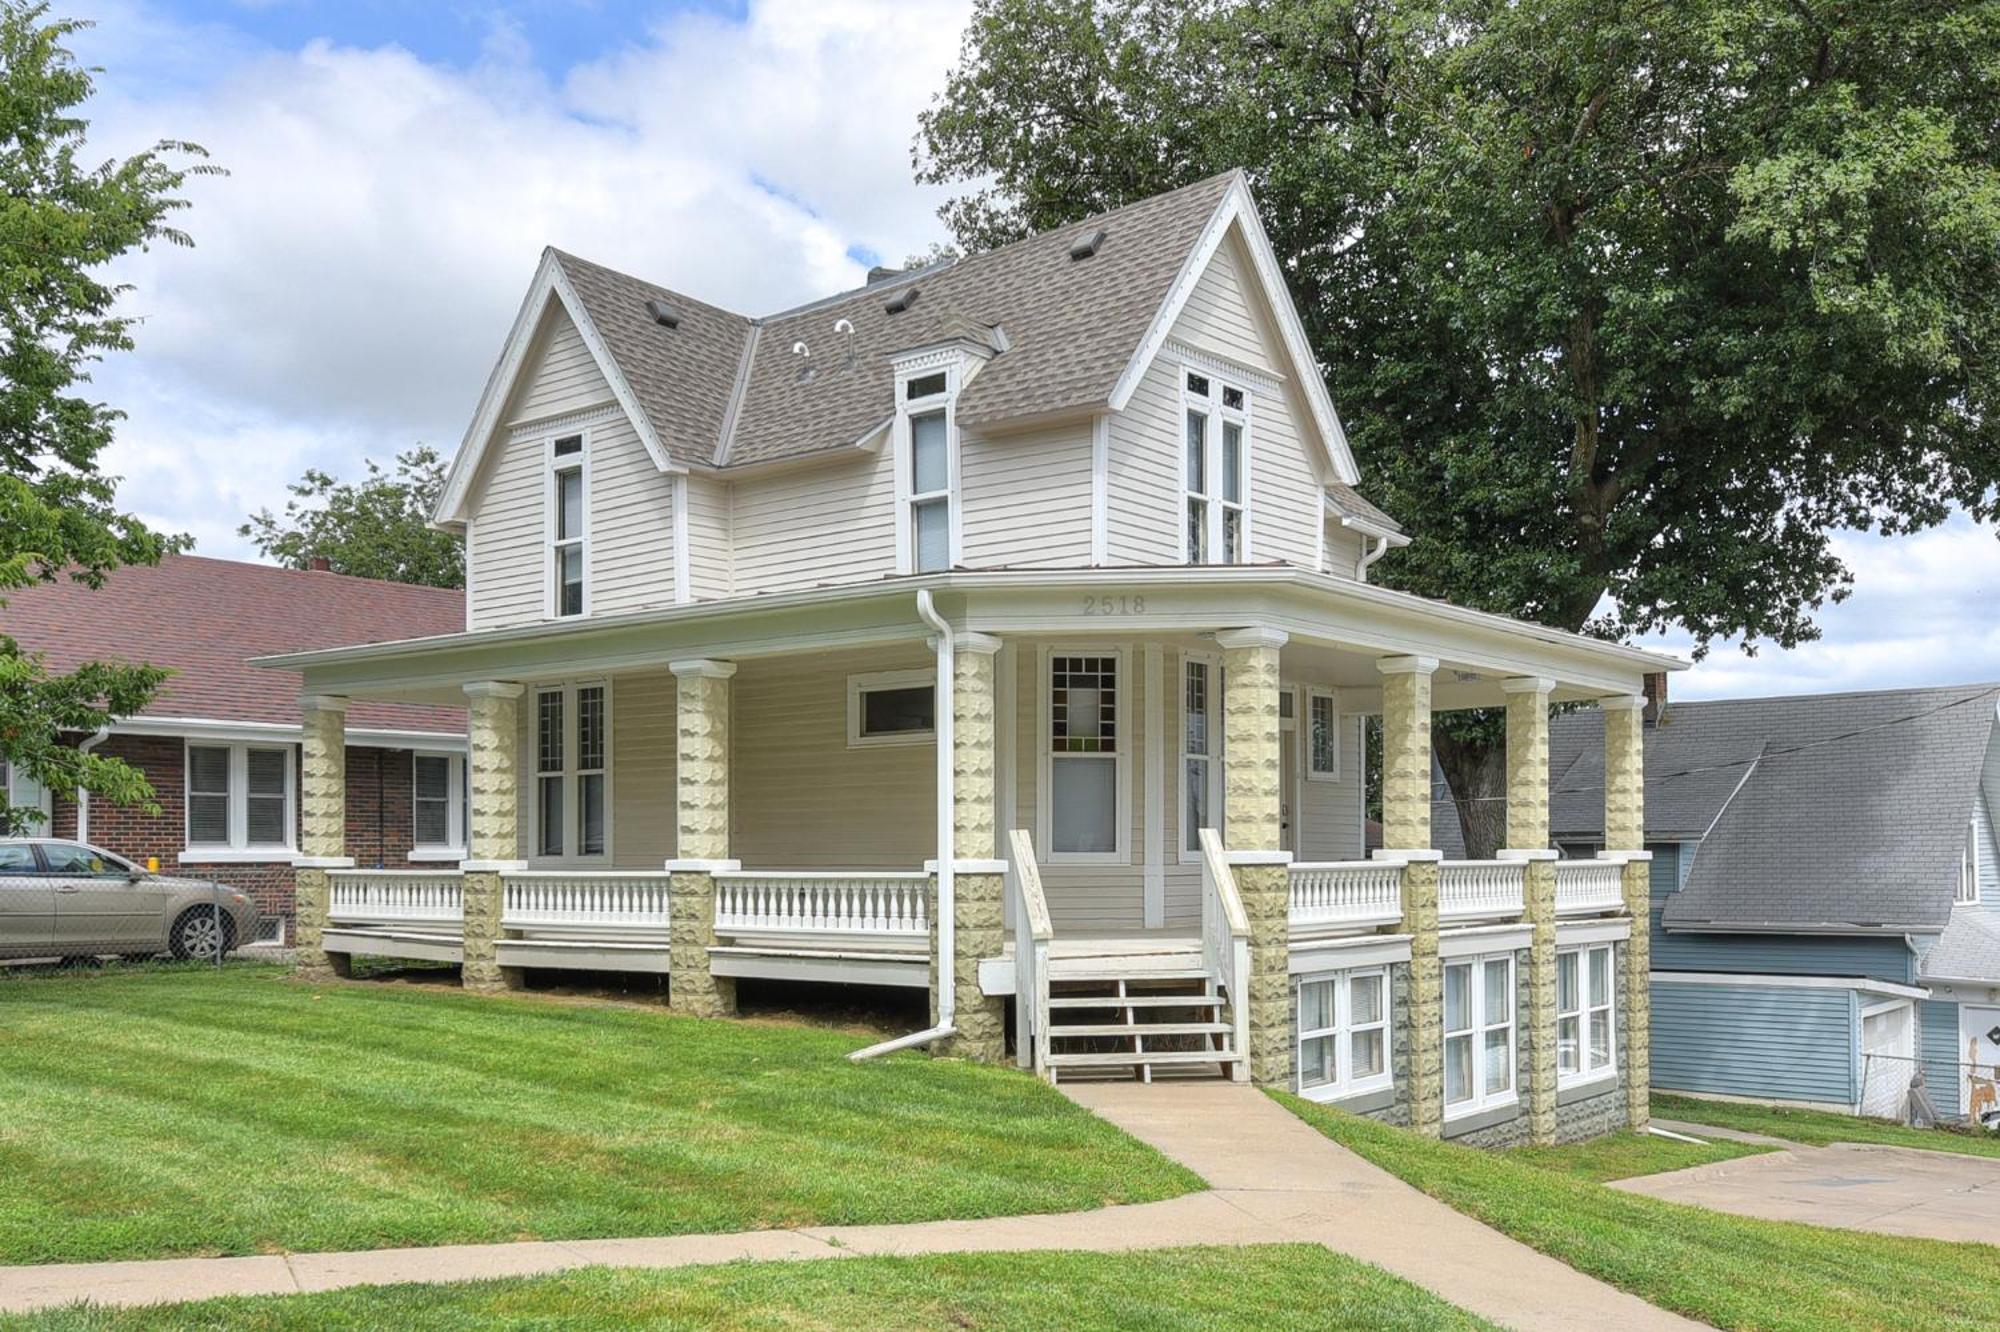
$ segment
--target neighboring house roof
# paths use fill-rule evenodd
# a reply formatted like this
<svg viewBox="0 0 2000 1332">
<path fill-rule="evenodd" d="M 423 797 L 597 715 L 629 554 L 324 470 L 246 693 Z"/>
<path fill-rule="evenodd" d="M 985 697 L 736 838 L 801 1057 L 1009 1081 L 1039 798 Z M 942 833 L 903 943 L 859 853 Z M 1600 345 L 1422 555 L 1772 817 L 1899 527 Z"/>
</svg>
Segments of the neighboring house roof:
<svg viewBox="0 0 2000 1332">
<path fill-rule="evenodd" d="M 1672 704 L 1665 724 L 1646 727 L 1646 828 L 1649 841 L 1700 841 L 1685 883 L 1664 905 L 1663 920 L 1668 929 L 1794 931 L 1941 931 L 1948 922 L 2000 686 L 1970 686 Z M 1552 730 L 1553 832 L 1559 840 L 1602 836 L 1602 715 L 1587 710 L 1556 717 Z"/>
<path fill-rule="evenodd" d="M 1988 909 L 1963 906 L 1953 910 L 1949 921 L 1936 943 L 1923 957 L 1920 967 L 1920 979 L 1994 982 L 2000 980 L 2000 914 Z"/>
<path fill-rule="evenodd" d="M 278 652 L 459 633 L 465 624 L 462 592 L 188 555 L 166 557 L 159 565 L 118 568 L 96 591 L 67 579 L 6 592 L 0 611 L 0 632 L 14 637 L 25 651 L 43 654 L 51 670 L 63 673 L 91 660 L 157 665 L 176 671 L 145 711 L 145 717 L 298 725 L 301 682 L 298 673 L 251 668 L 248 658 Z M 349 728 L 463 734 L 464 713 L 455 708 L 355 699 L 348 714 Z"/>
</svg>

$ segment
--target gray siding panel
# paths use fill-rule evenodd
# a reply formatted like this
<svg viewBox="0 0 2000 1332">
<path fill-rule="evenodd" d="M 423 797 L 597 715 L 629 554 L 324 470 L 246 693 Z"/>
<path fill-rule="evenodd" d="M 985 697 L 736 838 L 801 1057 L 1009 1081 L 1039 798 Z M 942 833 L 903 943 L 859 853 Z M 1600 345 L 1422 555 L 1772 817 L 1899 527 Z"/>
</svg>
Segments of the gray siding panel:
<svg viewBox="0 0 2000 1332">
<path fill-rule="evenodd" d="M 1682 984 L 1656 979 L 1652 985 L 1652 1079 L 1661 1089 L 1762 1098 L 1844 1104 L 1853 1101 L 1857 1019 L 1853 993 L 1843 989 Z"/>
<path fill-rule="evenodd" d="M 1659 932 L 1656 910 L 1653 967 L 1660 971 L 1740 972 L 1750 974 L 1868 977 L 1902 983 L 1912 982 L 1915 958 L 1901 938 L 1829 938 L 1789 935 L 1703 935 Z"/>
<path fill-rule="evenodd" d="M 1959 1005 L 1949 1001 L 1921 1001 L 1917 1004 L 1918 1032 L 1918 1050 L 1932 1104 L 1940 1115 L 1955 1118 L 1963 1114 Z"/>
</svg>

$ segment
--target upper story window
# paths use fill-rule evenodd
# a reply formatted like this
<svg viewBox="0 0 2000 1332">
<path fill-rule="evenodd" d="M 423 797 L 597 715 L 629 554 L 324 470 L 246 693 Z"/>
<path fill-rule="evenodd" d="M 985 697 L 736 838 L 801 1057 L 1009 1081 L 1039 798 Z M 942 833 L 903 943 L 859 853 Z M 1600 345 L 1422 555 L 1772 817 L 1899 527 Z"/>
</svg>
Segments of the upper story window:
<svg viewBox="0 0 2000 1332">
<path fill-rule="evenodd" d="M 288 746 L 189 743 L 186 748 L 185 796 L 187 852 L 197 857 L 214 854 L 248 856 L 264 853 L 288 853 L 292 850 L 296 808 L 292 749 Z"/>
<path fill-rule="evenodd" d="M 1188 564 L 1245 563 L 1249 544 L 1249 519 L 1246 481 L 1249 462 L 1249 408 L 1247 391 L 1206 373 L 1189 370 L 1183 378 L 1185 527 L 1184 552 Z"/>
<path fill-rule="evenodd" d="M 607 853 L 609 752 L 609 695 L 607 686 L 602 683 L 548 687 L 535 691 L 536 748 L 535 855 L 547 859 L 598 859 Z"/>
<path fill-rule="evenodd" d="M 588 613 L 589 519 L 589 457 L 584 434 L 555 437 L 546 446 L 545 526 L 547 545 L 547 610 L 550 618 L 578 617 Z"/>
<path fill-rule="evenodd" d="M 937 572 L 949 569 L 958 562 L 960 516 L 957 509 L 958 453 L 954 408 L 957 372 L 947 369 L 915 374 L 899 381 L 898 413 L 895 431 L 899 497 L 899 571 L 913 573 Z"/>
<path fill-rule="evenodd" d="M 1972 905 L 1980 902 L 1979 877 L 1980 873 L 1979 838 L 1980 827 L 1976 820 L 1968 828 L 1966 842 L 1962 859 L 1961 872 L 1953 903 L 1960 905 Z"/>
</svg>

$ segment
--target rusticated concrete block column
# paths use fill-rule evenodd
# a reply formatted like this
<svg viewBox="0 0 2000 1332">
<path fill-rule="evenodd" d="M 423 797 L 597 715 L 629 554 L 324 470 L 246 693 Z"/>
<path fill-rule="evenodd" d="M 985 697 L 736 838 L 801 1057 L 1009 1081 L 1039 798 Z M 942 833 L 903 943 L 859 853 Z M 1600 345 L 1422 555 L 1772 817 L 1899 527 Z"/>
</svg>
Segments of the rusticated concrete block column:
<svg viewBox="0 0 2000 1332">
<path fill-rule="evenodd" d="M 1224 650 L 1223 748 L 1225 841 L 1232 857 L 1234 879 L 1248 919 L 1250 966 L 1247 1022 L 1249 1037 L 1248 1063 L 1251 1080 L 1259 1085 L 1291 1089 L 1295 1048 L 1295 1015 L 1289 975 L 1289 869 L 1282 851 L 1280 652 L 1288 637 L 1283 631 L 1260 626 L 1218 632 L 1216 641 Z M 1271 857 L 1260 863 L 1237 857 Z"/>
<path fill-rule="evenodd" d="M 503 872 L 519 866 L 518 814 L 519 800 L 518 721 L 522 684 L 506 681 L 476 681 L 463 687 L 468 699 L 468 775 L 470 798 L 467 859 L 462 865 L 462 987 L 477 992 L 494 992 L 518 983 L 518 977 L 504 973 L 496 958 L 501 931 Z"/>
<path fill-rule="evenodd" d="M 1632 695 L 1600 699 L 1605 726 L 1605 851 L 1635 853 L 1623 868 L 1623 894 L 1633 927 L 1623 972 L 1628 1064 L 1626 1082 L 1630 1128 L 1641 1129 L 1650 1121 L 1650 858 L 1644 854 L 1644 772 L 1643 697 Z"/>
<path fill-rule="evenodd" d="M 1002 641 L 985 634 L 967 633 L 957 637 L 953 657 L 952 809 L 954 853 L 954 948 L 953 971 L 956 1034 L 939 1052 L 993 1063 L 1005 1060 L 1005 1000 L 982 995 L 978 977 L 979 960 L 1000 955 L 1005 942 L 1004 871 L 997 859 L 997 806 L 996 657 Z"/>
<path fill-rule="evenodd" d="M 1558 1130 L 1557 965 L 1554 851 L 1549 849 L 1549 696 L 1555 682 L 1541 676 L 1505 680 L 1501 687 L 1506 696 L 1507 847 L 1502 857 L 1525 860 L 1524 909 L 1532 931 L 1525 1021 L 1529 1055 L 1528 1098 L 1531 1141 L 1544 1144 L 1555 1142 Z"/>
<path fill-rule="evenodd" d="M 670 938 L 669 1008 L 690 1016 L 712 1017 L 733 1014 L 736 1008 L 735 980 L 712 974 L 710 948 L 715 944 L 715 872 L 730 868 L 729 823 L 731 680 L 736 670 L 734 663 L 698 659 L 670 663 L 677 680 L 677 840 L 669 896 Z"/>
<path fill-rule="evenodd" d="M 1431 688 L 1436 658 L 1406 655 L 1378 661 L 1383 680 L 1383 802 L 1384 854 L 1407 856 L 1402 872 L 1402 930 L 1412 937 L 1407 1010 L 1409 1061 L 1408 1087 L 1411 1127 L 1420 1134 L 1437 1138 L 1442 1132 L 1442 974 L 1439 954 L 1438 879 L 1437 855 L 1431 848 Z"/>
<path fill-rule="evenodd" d="M 344 723 L 348 700 L 342 696 L 308 695 L 300 699 L 303 732 L 300 778 L 300 855 L 295 861 L 295 971 L 303 979 L 320 981 L 346 972 L 346 957 L 329 958 L 322 946 L 330 899 L 330 869 L 353 865 L 345 854 L 345 810 L 346 800 Z"/>
</svg>

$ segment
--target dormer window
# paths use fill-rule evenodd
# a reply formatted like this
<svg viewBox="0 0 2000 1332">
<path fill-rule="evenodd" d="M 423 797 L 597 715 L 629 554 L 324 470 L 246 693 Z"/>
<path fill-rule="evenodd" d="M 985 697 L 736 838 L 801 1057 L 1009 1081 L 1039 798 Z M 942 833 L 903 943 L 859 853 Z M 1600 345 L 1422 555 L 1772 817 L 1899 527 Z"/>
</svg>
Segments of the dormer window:
<svg viewBox="0 0 2000 1332">
<path fill-rule="evenodd" d="M 1246 477 L 1248 466 L 1248 399 L 1246 390 L 1202 372 L 1189 371 L 1184 374 L 1183 396 L 1184 418 L 1185 561 L 1190 564 L 1245 563 L 1249 546 Z"/>
<path fill-rule="evenodd" d="M 545 526 L 547 537 L 547 611 L 550 618 L 578 617 L 588 613 L 588 458 L 585 436 L 578 434 L 551 439 L 546 447 Z"/>
<path fill-rule="evenodd" d="M 914 373 L 900 381 L 895 438 L 899 495 L 899 570 L 910 574 L 946 571 L 957 563 L 957 435 L 952 409 L 958 375 L 951 368 Z"/>
<path fill-rule="evenodd" d="M 1976 820 L 1969 826 L 1961 864 L 1961 870 L 1954 897 L 1954 905 L 1977 905 L 1980 901 L 1980 865 L 1979 825 Z"/>
</svg>

